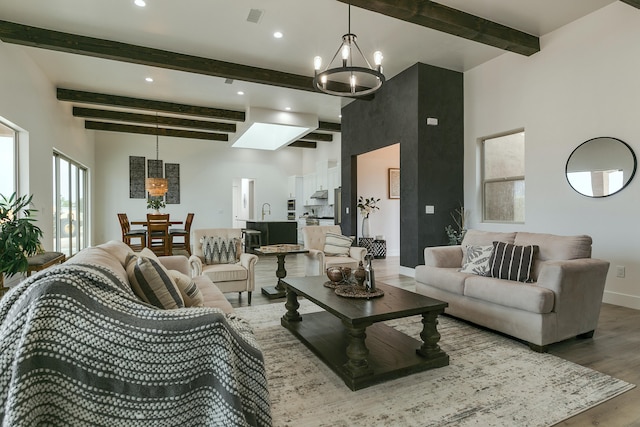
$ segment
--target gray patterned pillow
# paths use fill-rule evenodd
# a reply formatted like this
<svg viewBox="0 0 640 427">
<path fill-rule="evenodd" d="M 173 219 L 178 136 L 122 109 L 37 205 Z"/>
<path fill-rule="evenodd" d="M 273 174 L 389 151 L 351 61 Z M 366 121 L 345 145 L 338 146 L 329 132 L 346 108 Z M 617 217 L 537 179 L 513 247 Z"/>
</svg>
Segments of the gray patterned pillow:
<svg viewBox="0 0 640 427">
<path fill-rule="evenodd" d="M 237 262 L 239 254 L 238 247 L 239 240 L 235 238 L 225 238 L 217 236 L 204 236 L 201 238 L 202 248 L 206 264 L 231 264 Z"/>
<path fill-rule="evenodd" d="M 490 272 L 490 261 L 494 246 L 492 245 L 477 246 L 471 245 L 466 245 L 465 248 L 466 253 L 464 263 L 462 267 L 461 272 L 474 274 L 484 276 L 488 276 Z"/>
</svg>

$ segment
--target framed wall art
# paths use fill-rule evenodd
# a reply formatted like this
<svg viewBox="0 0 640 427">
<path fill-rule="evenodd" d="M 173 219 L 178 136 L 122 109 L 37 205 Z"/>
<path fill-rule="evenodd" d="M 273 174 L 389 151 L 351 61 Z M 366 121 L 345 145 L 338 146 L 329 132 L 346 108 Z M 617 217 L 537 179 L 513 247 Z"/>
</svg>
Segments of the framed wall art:
<svg viewBox="0 0 640 427">
<path fill-rule="evenodd" d="M 400 199 L 400 168 L 388 168 L 388 189 L 389 199 Z"/>
</svg>

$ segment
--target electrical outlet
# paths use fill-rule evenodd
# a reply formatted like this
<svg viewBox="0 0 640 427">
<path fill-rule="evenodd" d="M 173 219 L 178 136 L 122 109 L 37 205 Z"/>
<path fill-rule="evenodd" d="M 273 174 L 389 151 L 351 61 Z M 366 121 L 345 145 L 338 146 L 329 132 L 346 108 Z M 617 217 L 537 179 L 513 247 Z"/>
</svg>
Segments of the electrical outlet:
<svg viewBox="0 0 640 427">
<path fill-rule="evenodd" d="M 616 266 L 616 277 L 621 278 L 625 278 L 625 267 L 623 266 Z"/>
<path fill-rule="evenodd" d="M 433 205 L 426 205 L 425 208 L 425 213 L 428 214 L 434 214 L 434 212 L 435 210 Z"/>
</svg>

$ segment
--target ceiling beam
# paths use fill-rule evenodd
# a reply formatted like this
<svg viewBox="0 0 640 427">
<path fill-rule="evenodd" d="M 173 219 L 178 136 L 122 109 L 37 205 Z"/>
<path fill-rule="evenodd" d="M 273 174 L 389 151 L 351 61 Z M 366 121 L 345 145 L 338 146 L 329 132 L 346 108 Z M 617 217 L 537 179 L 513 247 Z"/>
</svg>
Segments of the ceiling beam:
<svg viewBox="0 0 640 427">
<path fill-rule="evenodd" d="M 528 56 L 540 51 L 540 43 L 538 37 L 523 32 L 432 1 L 420 0 L 338 0 L 338 1 L 429 28 L 471 40 L 505 50 Z M 625 1 L 629 3 L 638 3 L 638 1 Z"/>
<path fill-rule="evenodd" d="M 123 112 L 110 110 L 94 109 L 73 106 L 73 116 L 77 117 L 115 121 L 139 123 L 185 128 L 200 129 L 211 131 L 236 132 L 236 125 L 233 123 L 226 123 L 197 120 L 163 116 L 156 116 L 145 114 Z"/>
<path fill-rule="evenodd" d="M 0 20 L 0 40 L 9 43 L 57 51 L 168 69 L 229 79 L 238 80 L 293 89 L 314 92 L 313 77 L 239 64 L 125 43 L 56 31 Z M 338 82 L 330 82 L 331 90 L 350 91 L 350 85 Z M 369 97 L 360 97 L 360 99 L 373 99 Z"/>
<path fill-rule="evenodd" d="M 319 121 L 319 125 L 317 129 L 317 130 L 321 131 L 340 132 L 341 132 L 341 124 L 339 123 L 333 123 L 329 122 Z"/>
<path fill-rule="evenodd" d="M 622 2 L 632 6 L 636 8 L 640 9 L 640 0 L 621 0 Z"/>
<path fill-rule="evenodd" d="M 329 142 L 333 141 L 333 135 L 324 133 L 311 132 L 300 138 L 304 140 L 318 141 Z"/>
<path fill-rule="evenodd" d="M 299 140 L 292 143 L 287 146 L 289 147 L 308 148 L 314 149 L 318 147 L 316 142 L 302 141 Z"/>
<path fill-rule="evenodd" d="M 184 130 L 160 128 L 110 123 L 91 121 L 86 120 L 85 123 L 85 129 L 95 130 L 128 133 L 144 134 L 194 139 L 221 141 L 228 141 L 228 134 L 213 133 Z"/>
<path fill-rule="evenodd" d="M 190 105 L 120 96 L 88 92 L 57 88 L 57 99 L 63 101 L 131 108 L 160 112 L 171 113 L 220 119 L 235 121 L 245 121 L 245 112 Z"/>
</svg>

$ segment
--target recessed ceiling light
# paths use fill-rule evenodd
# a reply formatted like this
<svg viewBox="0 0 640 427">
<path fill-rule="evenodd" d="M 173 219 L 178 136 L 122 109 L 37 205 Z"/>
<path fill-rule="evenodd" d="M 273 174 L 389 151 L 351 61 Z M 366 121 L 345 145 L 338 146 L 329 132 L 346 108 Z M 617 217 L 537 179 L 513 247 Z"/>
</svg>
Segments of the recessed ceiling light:
<svg viewBox="0 0 640 427">
<path fill-rule="evenodd" d="M 275 39 L 276 38 L 279 39 L 283 37 L 283 33 L 279 31 L 275 31 L 273 35 Z"/>
<path fill-rule="evenodd" d="M 145 81 L 149 82 L 153 82 L 155 80 L 151 77 L 147 77 L 146 76 Z"/>
<path fill-rule="evenodd" d="M 237 94 L 238 95 L 242 96 L 243 94 L 244 96 L 244 92 L 242 91 L 238 91 Z"/>
<path fill-rule="evenodd" d="M 135 0 L 134 3 L 136 5 L 140 7 L 144 7 L 146 6 L 146 2 L 143 0 Z"/>
<path fill-rule="evenodd" d="M 291 111 L 291 107 L 286 107 L 285 110 L 290 111 Z"/>
<path fill-rule="evenodd" d="M 341 114 L 337 117 L 342 118 L 342 114 Z"/>
</svg>

